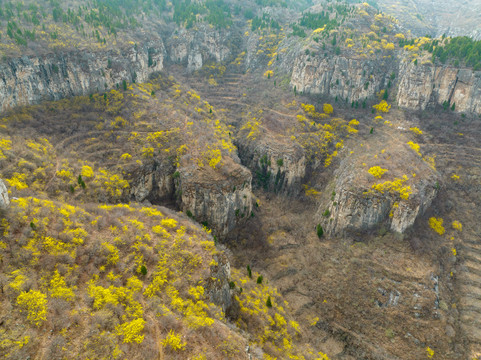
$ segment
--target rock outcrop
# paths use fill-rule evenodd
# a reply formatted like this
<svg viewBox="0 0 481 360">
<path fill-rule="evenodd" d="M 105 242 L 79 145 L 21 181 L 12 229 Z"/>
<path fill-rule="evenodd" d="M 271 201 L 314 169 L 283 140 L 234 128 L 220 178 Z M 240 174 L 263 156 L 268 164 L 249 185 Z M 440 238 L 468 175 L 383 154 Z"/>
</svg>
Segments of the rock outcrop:
<svg viewBox="0 0 481 360">
<path fill-rule="evenodd" d="M 334 179 L 325 192 L 326 196 L 320 205 L 317 216 L 326 233 L 332 236 L 339 236 L 349 233 L 355 234 L 377 229 L 383 226 L 387 230 L 399 233 L 403 233 L 414 225 L 415 221 L 428 209 L 437 194 L 436 182 L 438 178 L 436 171 L 432 169 L 420 158 L 405 159 L 411 161 L 416 165 L 416 177 L 405 175 L 405 182 L 401 183 L 399 189 L 404 188 L 411 194 L 406 198 L 401 197 L 399 191 L 390 191 L 386 189 L 382 192 L 372 189 L 372 183 L 382 183 L 386 181 L 395 181 L 395 179 L 376 179 L 364 170 L 359 170 L 349 157 L 344 159 L 334 175 Z"/>
<path fill-rule="evenodd" d="M 207 225 L 218 237 L 223 238 L 238 224 L 243 222 L 250 217 L 252 210 L 252 197 L 251 188 L 252 176 L 249 170 L 228 158 L 224 158 L 224 164 L 220 170 L 214 170 L 207 166 L 200 168 L 193 165 L 179 168 L 179 179 L 176 178 L 178 202 L 182 210 L 199 222 Z"/>
<path fill-rule="evenodd" d="M 299 54 L 295 60 L 290 84 L 299 92 L 335 97 L 350 102 L 371 99 L 382 89 L 387 89 L 390 81 L 394 82 L 391 88 L 396 97 L 397 104 L 401 107 L 413 110 L 423 110 L 441 105 L 446 102 L 450 107 L 454 104 L 457 112 L 481 113 L 481 71 L 474 71 L 470 69 L 462 69 L 445 66 L 435 66 L 431 64 L 416 65 L 412 62 L 408 62 L 397 57 L 381 60 L 370 60 L 354 59 L 342 56 L 323 57 L 318 54 L 314 55 Z M 398 75 L 398 80 L 390 79 L 393 73 Z"/>
<path fill-rule="evenodd" d="M 8 194 L 8 191 L 3 181 L 3 180 L 0 179 L 0 210 L 5 210 L 9 208 L 10 202 Z"/>
<path fill-rule="evenodd" d="M 118 51 L 96 52 L 75 51 L 11 59 L 0 64 L 0 112 L 16 106 L 34 104 L 46 100 L 58 100 L 66 97 L 89 94 L 95 92 L 100 92 L 121 86 L 123 81 L 132 82 L 145 82 L 151 73 L 161 71 L 164 66 L 165 47 L 161 39 L 157 39 L 137 45 L 131 45 Z"/>
<path fill-rule="evenodd" d="M 319 55 L 308 55 L 302 54 L 297 57 L 294 64 L 291 80 L 291 86 L 296 88 L 297 91 L 311 94 L 321 94 L 327 96 L 338 97 L 341 101 L 346 99 L 349 103 L 353 101 L 362 101 L 373 97 L 375 93 L 387 87 L 389 81 L 389 77 L 395 68 L 391 62 L 385 61 L 354 59 L 341 56 L 336 56 L 326 57 Z"/>
<path fill-rule="evenodd" d="M 165 62 L 185 65 L 188 71 L 199 70 L 207 61 L 222 62 L 232 54 L 232 48 L 239 46 L 239 41 L 232 42 L 233 31 L 212 29 L 208 25 L 200 24 L 197 30 L 180 29 L 173 34 L 169 31 L 149 35 L 149 38 L 115 50 L 103 51 L 83 51 L 77 50 L 27 56 L 10 59 L 0 64 L 0 112 L 18 106 L 35 104 L 47 100 L 57 100 L 68 97 L 100 92 L 121 87 L 123 82 L 145 82 L 152 73 L 163 70 Z"/>
<path fill-rule="evenodd" d="M 414 63 L 400 62 L 399 71 L 400 77 L 399 81 L 397 101 L 399 106 L 411 109 L 422 110 L 439 105 L 443 105 L 445 102 L 451 106 L 455 103 L 455 110 L 460 112 L 481 113 L 481 71 L 474 71 L 470 69 L 462 69 L 447 67 L 434 66 L 430 64 L 420 65 L 415 65 Z"/>
<path fill-rule="evenodd" d="M 260 187 L 273 192 L 289 195 L 296 195 L 300 192 L 302 183 L 306 173 L 306 160 L 304 151 L 299 145 L 292 143 L 286 143 L 274 141 L 261 141 L 253 143 L 249 142 L 243 144 L 239 144 L 239 153 L 244 165 L 248 167 L 254 175 L 254 181 Z"/>
<path fill-rule="evenodd" d="M 219 30 L 213 29 L 205 24 L 198 24 L 198 28 L 194 31 L 181 28 L 173 35 L 166 36 L 166 45 L 169 58 L 171 62 L 185 65 L 188 71 L 199 70 L 203 65 L 209 61 L 217 62 L 221 62 L 231 55 L 231 47 L 230 40 L 232 33 L 227 30 Z"/>
<path fill-rule="evenodd" d="M 130 183 L 130 196 L 136 201 L 140 202 L 147 200 L 153 203 L 165 203 L 174 200 L 175 190 L 174 181 L 175 167 L 169 162 L 163 162 L 153 161 L 152 163 L 141 167 L 132 174 L 132 179 Z"/>
<path fill-rule="evenodd" d="M 220 252 L 213 256 L 214 260 L 210 267 L 210 277 L 206 279 L 206 291 L 210 298 L 210 302 L 222 307 L 223 312 L 227 315 L 231 311 L 234 303 L 233 292 L 230 286 L 231 276 L 231 271 L 230 264 L 227 257 L 224 252 Z"/>
</svg>

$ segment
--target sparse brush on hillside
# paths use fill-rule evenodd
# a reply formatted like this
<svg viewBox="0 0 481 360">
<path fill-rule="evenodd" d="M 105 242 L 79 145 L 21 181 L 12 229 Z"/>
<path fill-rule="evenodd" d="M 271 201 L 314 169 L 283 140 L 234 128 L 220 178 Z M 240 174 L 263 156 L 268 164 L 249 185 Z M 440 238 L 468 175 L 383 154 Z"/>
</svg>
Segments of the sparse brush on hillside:
<svg viewBox="0 0 481 360">
<path fill-rule="evenodd" d="M 185 217 L 179 217 L 164 209 L 127 203 L 135 171 L 154 162 L 168 162 L 172 168 L 172 177 L 178 180 L 175 167 L 189 166 L 222 174 L 225 159 L 233 156 L 235 149 L 225 117 L 193 91 L 185 89 L 170 78 L 159 77 L 148 83 L 127 85 L 125 91 L 117 90 L 28 107 L 10 113 L 1 120 L 1 177 L 5 179 L 15 200 L 2 219 L 0 230 L 1 282 L 4 295 L 0 317 L 6 325 L 0 332 L 1 352 L 11 359 L 36 354 L 40 356 L 93 359 L 102 358 L 107 352 L 115 359 L 156 357 L 177 358 L 244 358 L 244 347 L 249 343 L 264 349 L 266 356 L 314 359 L 326 357 L 303 342 L 302 327 L 294 319 L 287 304 L 277 290 L 256 274 L 257 280 L 243 277 L 234 270 L 232 279 L 214 278 L 223 264 L 212 237 Z M 238 305 L 228 312 L 238 328 L 249 332 L 252 337 L 249 341 L 236 330 L 227 327 L 222 307 L 211 303 L 209 295 L 224 283 L 232 292 Z M 22 324 L 21 328 L 10 324 Z"/>
<path fill-rule="evenodd" d="M 113 202 L 128 199 L 132 174 L 144 165 L 154 162 L 168 164 L 172 169 L 172 175 L 183 160 L 200 167 L 208 166 L 217 170 L 223 165 L 223 157 L 228 157 L 235 148 L 229 135 L 229 129 L 223 117 L 209 111 L 212 107 L 194 92 L 184 89 L 173 81 L 159 77 L 151 83 L 130 85 L 125 92 L 113 90 L 102 95 L 98 94 L 31 107 L 2 119 L 2 137 L 0 161 L 2 165 L 1 175 L 10 185 L 15 195 L 22 193 L 32 194 L 41 191 L 53 195 L 78 199 Z M 52 127 L 43 127 L 43 121 L 49 122 Z M 60 118 L 70 117 L 72 122 L 65 122 Z M 21 126 L 25 131 L 16 131 Z M 154 90 L 157 96 L 152 96 Z"/>
<path fill-rule="evenodd" d="M 471 80 L 460 81 L 465 72 L 445 67 L 446 77 L 438 76 L 431 62 L 478 67 L 479 43 L 466 39 L 412 37 L 395 18 L 377 11 L 374 1 L 352 5 L 346 3 L 279 0 L 158 0 L 28 1 L 0 3 L 0 54 L 5 61 L 6 112 L 0 115 L 0 177 L 7 186 L 12 205 L 0 215 L 0 357 L 7 359 L 187 359 L 326 360 L 330 358 L 472 358 L 481 352 L 481 335 L 473 325 L 479 323 L 479 251 L 476 209 L 480 203 L 479 121 L 465 109 L 479 109 L 476 74 L 466 69 Z M 425 108 L 440 98 L 448 111 L 408 111 L 400 106 Z M 100 60 L 95 66 L 85 68 L 72 49 L 89 49 L 87 60 Z M 71 97 L 29 106 L 12 106 L 44 100 L 30 95 L 44 90 L 49 99 Z M 443 79 L 424 87 L 425 70 Z M 84 74 L 100 79 L 86 85 Z M 140 68 L 119 63 L 124 57 Z"/>
<path fill-rule="evenodd" d="M 221 357 L 223 343 L 239 348 L 243 340 L 224 329 L 222 309 L 209 302 L 210 283 L 227 279 L 211 279 L 209 270 L 218 266 L 219 259 L 211 236 L 189 221 L 165 213 L 159 208 L 123 205 L 76 205 L 30 197 L 14 200 L 8 214 L 2 219 L 0 248 L 3 298 L 1 316 L 4 326 L 0 332 L 0 350 L 8 358 L 19 358 L 31 355 L 68 358 L 99 359 L 110 353 L 113 359 L 139 359 L 163 356 L 171 358 L 182 358 L 194 356 Z M 178 336 L 183 345 L 176 343 L 173 336 Z M 45 333 L 50 334 L 49 339 L 44 338 Z"/>
</svg>

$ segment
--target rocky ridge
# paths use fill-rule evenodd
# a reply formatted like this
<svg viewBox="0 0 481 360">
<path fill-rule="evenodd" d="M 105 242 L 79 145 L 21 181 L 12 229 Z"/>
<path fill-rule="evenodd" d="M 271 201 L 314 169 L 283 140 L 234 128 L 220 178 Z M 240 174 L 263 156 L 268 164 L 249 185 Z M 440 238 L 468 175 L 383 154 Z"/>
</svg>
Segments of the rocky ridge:
<svg viewBox="0 0 481 360">
<path fill-rule="evenodd" d="M 436 197 L 439 189 L 439 174 L 422 156 L 411 149 L 406 143 L 408 139 L 401 135 L 396 138 L 391 138 L 390 148 L 382 149 L 387 141 L 387 135 L 383 134 L 366 139 L 364 154 L 345 157 L 334 173 L 333 179 L 326 187 L 318 209 L 317 217 L 326 232 L 332 236 L 341 236 L 349 233 L 354 234 L 360 234 L 382 228 L 397 233 L 404 233 L 412 228 L 417 219 L 424 214 Z M 385 170 L 385 174 L 375 177 L 374 164 Z"/>
<path fill-rule="evenodd" d="M 198 70 L 208 61 L 221 62 L 231 55 L 232 47 L 228 45 L 232 32 L 211 29 L 207 26 L 201 26 L 197 31 L 182 30 L 177 36 L 165 31 L 160 37 L 157 33 L 137 43 L 130 43 L 113 51 L 83 51 L 77 50 L 26 56 L 6 60 L 0 64 L 0 111 L 5 111 L 14 107 L 35 104 L 47 100 L 58 100 L 63 98 L 89 94 L 122 87 L 124 81 L 128 83 L 135 82 L 141 83 L 147 81 L 150 75 L 163 70 L 167 64 L 180 64 L 185 66 L 188 71 Z"/>
<path fill-rule="evenodd" d="M 3 180 L 0 179 L 0 210 L 5 210 L 9 208 L 10 202 L 7 189 L 3 181 Z"/>
<path fill-rule="evenodd" d="M 444 66 L 437 66 L 430 64 L 417 65 L 411 62 L 396 59 L 376 60 L 368 60 L 354 59 L 342 56 L 324 57 L 315 57 L 302 54 L 297 57 L 292 71 L 291 86 L 300 92 L 336 97 L 349 103 L 373 98 L 378 91 L 388 88 L 392 74 L 398 78 L 393 84 L 393 91 L 398 106 L 412 110 L 423 110 L 440 106 L 447 102 L 450 107 L 455 103 L 455 110 L 460 112 L 475 113 L 481 113 L 481 72 L 470 69 L 461 69 Z"/>
<path fill-rule="evenodd" d="M 264 139 L 259 141 L 251 142 L 244 144 L 239 144 L 239 152 L 244 164 L 251 170 L 254 175 L 254 179 L 258 186 L 273 192 L 294 196 L 299 194 L 303 180 L 306 174 L 306 160 L 304 152 L 302 148 L 296 144 L 288 142 L 275 141 L 274 139 Z"/>
<path fill-rule="evenodd" d="M 189 72 L 199 70 L 209 62 L 223 63 L 233 58 L 245 48 L 247 49 L 246 70 L 253 70 L 262 65 L 265 55 L 255 53 L 260 40 L 255 35 L 242 38 L 243 28 L 234 28 L 217 30 L 201 23 L 195 31 L 182 29 L 174 33 L 166 30 L 149 39 L 115 50 L 91 52 L 70 51 L 9 59 L 0 64 L 0 94 L 1 112 L 16 106 L 34 104 L 46 100 L 55 100 L 78 95 L 83 95 L 121 87 L 123 82 L 145 82 L 152 73 L 162 71 L 168 64 L 180 64 Z M 387 88 L 391 79 L 397 105 L 412 110 L 422 110 L 443 104 L 446 100 L 451 105 L 456 103 L 456 111 L 475 113 L 481 112 L 481 72 L 470 69 L 461 69 L 429 64 L 418 65 L 404 60 L 402 50 L 397 51 L 390 57 L 370 59 L 351 57 L 343 54 L 328 56 L 317 53 L 305 54 L 303 47 L 286 37 L 280 46 L 283 53 L 278 64 L 280 71 L 289 74 L 291 86 L 299 92 L 310 94 L 336 97 L 349 102 L 372 99 L 377 92 Z M 393 73 L 397 79 L 391 78 Z"/>
<path fill-rule="evenodd" d="M 211 168 L 205 168 L 183 167 L 179 169 L 179 177 L 176 181 L 178 185 L 177 196 L 181 209 L 201 223 L 213 228 L 216 235 L 223 238 L 238 224 L 243 222 L 250 217 L 252 209 L 252 194 L 251 190 L 252 175 L 245 167 L 226 159 L 227 164 L 223 164 L 219 174 Z"/>
</svg>

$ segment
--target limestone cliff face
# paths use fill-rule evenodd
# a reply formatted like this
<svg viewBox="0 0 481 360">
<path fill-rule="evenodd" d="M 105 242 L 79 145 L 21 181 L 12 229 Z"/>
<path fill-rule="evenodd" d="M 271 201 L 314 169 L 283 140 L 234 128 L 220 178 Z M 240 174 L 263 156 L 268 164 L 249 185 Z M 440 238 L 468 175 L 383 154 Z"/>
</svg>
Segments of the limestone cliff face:
<svg viewBox="0 0 481 360">
<path fill-rule="evenodd" d="M 124 80 L 128 82 L 145 82 L 152 73 L 163 70 L 166 60 L 172 63 L 185 65 L 188 71 L 198 70 L 208 61 L 221 62 L 230 56 L 232 45 L 230 41 L 232 34 L 227 30 L 217 30 L 201 24 L 197 30 L 180 29 L 174 35 L 167 31 L 161 35 L 151 36 L 151 40 L 145 40 L 114 51 L 69 51 L 10 59 L 0 64 L 0 112 L 18 106 L 35 104 L 45 100 L 58 100 L 66 97 L 90 94 L 121 87 Z M 166 47 L 163 40 L 166 39 Z"/>
<path fill-rule="evenodd" d="M 427 209 L 431 206 L 432 202 L 437 196 L 437 191 L 432 181 L 421 180 L 417 187 L 417 193 L 407 201 L 403 201 L 394 209 L 391 224 L 391 230 L 399 233 L 403 233 L 413 225 L 415 221 L 419 216 L 424 214 Z"/>
<path fill-rule="evenodd" d="M 154 161 L 150 164 L 144 166 L 135 171 L 132 175 L 132 179 L 130 183 L 130 196 L 136 201 L 140 202 L 147 200 L 153 203 L 164 203 L 173 200 L 175 191 L 174 180 L 175 167 L 169 162 Z"/>
<path fill-rule="evenodd" d="M 228 315 L 234 303 L 233 290 L 230 288 L 231 274 L 230 264 L 227 257 L 224 252 L 220 252 L 214 256 L 215 263 L 210 266 L 210 277 L 206 279 L 206 291 L 210 298 L 210 301 L 217 305 L 222 307 L 224 313 Z"/>
<path fill-rule="evenodd" d="M 401 199 L 398 194 L 394 194 L 387 191 L 383 193 L 372 191 L 356 178 L 356 173 L 349 159 L 344 159 L 335 173 L 335 179 L 328 193 L 332 197 L 321 202 L 317 216 L 326 233 L 332 236 L 339 236 L 349 233 L 357 233 L 372 230 L 384 225 L 386 229 L 399 233 L 403 233 L 414 225 L 416 219 L 428 209 L 437 194 L 436 185 L 437 174 L 433 171 L 426 168 L 423 177 L 418 176 L 410 181 L 415 182 L 411 185 L 412 193 L 408 199 Z"/>
<path fill-rule="evenodd" d="M 121 86 L 123 81 L 132 82 L 132 81 L 141 82 L 146 81 L 151 73 L 162 70 L 164 66 L 165 47 L 161 39 L 113 51 L 103 52 L 88 52 L 76 51 L 44 55 L 36 57 L 32 56 L 13 59 L 0 63 L 0 112 L 16 106 L 34 104 L 44 100 L 57 100 L 67 97 L 81 95 L 103 91 Z"/>
<path fill-rule="evenodd" d="M 267 190 L 288 195 L 296 195 L 300 192 L 303 179 L 306 173 L 306 161 L 304 152 L 302 148 L 296 144 L 287 144 L 274 141 L 239 144 L 239 153 L 243 162 L 252 172 L 257 185 Z"/>
<path fill-rule="evenodd" d="M 321 57 L 317 55 L 313 56 L 302 54 L 297 57 L 294 64 L 291 80 L 291 86 L 296 88 L 298 92 L 327 95 L 345 100 L 349 102 L 362 100 L 373 97 L 375 93 L 387 87 L 389 81 L 389 77 L 394 68 L 392 63 L 384 61 L 353 59 L 341 56 Z"/>
<path fill-rule="evenodd" d="M 7 189 L 3 181 L 3 180 L 0 179 L 0 210 L 5 210 L 9 208 L 10 202 Z"/>
<path fill-rule="evenodd" d="M 465 112 L 481 113 L 481 72 L 468 69 L 460 69 L 449 67 L 444 67 L 429 65 L 415 65 L 412 63 L 400 62 L 399 69 L 400 78 L 399 80 L 397 101 L 398 105 L 406 108 L 423 110 L 436 105 L 442 105 L 446 100 L 450 105 L 455 104 L 456 111 Z"/>
<path fill-rule="evenodd" d="M 225 163 L 220 170 L 213 171 L 210 167 L 197 168 L 193 166 L 179 168 L 180 177 L 176 180 L 178 184 L 177 193 L 180 199 L 179 204 L 182 210 L 189 214 L 199 222 L 204 223 L 213 230 L 216 235 L 223 238 L 237 225 L 243 222 L 250 217 L 252 209 L 252 197 L 251 188 L 252 176 L 249 170 L 227 158 Z"/>
<path fill-rule="evenodd" d="M 349 102 L 373 98 L 378 91 L 388 88 L 391 73 L 398 74 L 396 79 L 392 81 L 391 92 L 395 94 L 397 105 L 412 110 L 423 110 L 441 105 L 446 101 L 451 107 L 454 103 L 457 112 L 481 113 L 481 71 L 474 71 L 470 69 L 461 69 L 444 66 L 435 66 L 430 64 L 420 65 L 401 60 L 397 57 L 383 60 L 371 60 L 353 59 L 342 56 L 325 57 L 300 54 L 295 59 L 291 80 L 291 86 L 296 88 L 298 92 L 336 97 Z"/>
<path fill-rule="evenodd" d="M 159 160 L 143 166 L 130 174 L 130 199 L 140 202 L 147 200 L 155 204 L 168 204 L 177 202 L 178 207 L 199 222 L 206 223 L 216 236 L 223 238 L 238 224 L 242 223 L 250 217 L 252 209 L 252 197 L 251 188 L 252 176 L 250 171 L 229 158 L 224 158 L 225 164 L 219 169 L 214 170 L 207 166 L 200 168 L 193 164 L 184 164 L 177 169 L 168 161 L 163 162 Z"/>
<path fill-rule="evenodd" d="M 199 70 L 207 61 L 221 62 L 231 55 L 231 47 L 229 40 L 232 34 L 227 30 L 221 30 L 211 29 L 208 25 L 202 24 L 198 24 L 198 28 L 195 30 L 180 29 L 175 33 L 166 37 L 166 45 L 169 58 L 171 62 L 185 65 L 188 71 Z"/>
</svg>

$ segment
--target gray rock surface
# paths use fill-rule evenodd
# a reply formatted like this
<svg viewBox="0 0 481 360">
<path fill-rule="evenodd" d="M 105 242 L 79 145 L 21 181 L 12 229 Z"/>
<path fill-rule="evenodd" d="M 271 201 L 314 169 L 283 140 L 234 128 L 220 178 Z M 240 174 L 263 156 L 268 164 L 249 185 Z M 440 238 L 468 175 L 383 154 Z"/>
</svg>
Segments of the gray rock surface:
<svg viewBox="0 0 481 360">
<path fill-rule="evenodd" d="M 348 100 L 348 102 L 359 101 L 375 96 L 375 93 L 387 87 L 390 75 L 395 68 L 393 64 L 387 61 L 353 59 L 341 56 L 334 56 L 324 57 L 318 53 L 316 56 L 301 54 L 296 58 L 293 68 L 291 80 L 291 86 L 296 87 L 297 91 L 312 94 L 321 94 Z"/>
<path fill-rule="evenodd" d="M 481 72 L 468 69 L 460 69 L 448 67 L 433 66 L 429 64 L 423 65 L 416 65 L 412 63 L 401 62 L 399 66 L 400 79 L 399 80 L 397 101 L 399 106 L 411 109 L 421 110 L 438 105 L 442 105 L 446 100 L 450 105 L 455 104 L 456 111 L 463 112 L 468 112 L 481 113 Z"/>
<path fill-rule="evenodd" d="M 347 233 L 354 233 L 367 231 L 375 229 L 384 224 L 386 229 L 399 233 L 403 233 L 414 225 L 416 219 L 428 209 L 437 194 L 435 186 L 437 173 L 426 170 L 428 174 L 423 178 L 417 175 L 415 183 L 411 185 L 412 193 L 408 199 L 401 199 L 398 195 L 387 192 L 381 193 L 375 191 L 367 192 L 364 186 L 356 177 L 356 171 L 349 159 L 344 159 L 335 173 L 335 179 L 332 187 L 335 194 L 331 200 L 321 202 L 318 212 L 318 218 L 326 233 L 332 236 L 340 236 Z M 325 213 L 329 209 L 329 216 Z"/>
<path fill-rule="evenodd" d="M 175 189 L 173 176 L 175 172 L 175 167 L 168 162 L 164 163 L 159 163 L 154 161 L 153 163 L 143 166 L 132 175 L 132 180 L 130 183 L 130 193 L 132 198 L 139 202 L 146 200 L 153 202 L 162 202 L 172 200 L 175 193 Z"/>
<path fill-rule="evenodd" d="M 271 141 L 263 139 L 258 141 L 246 142 L 243 144 L 239 144 L 239 151 L 242 161 L 251 171 L 254 175 L 259 187 L 263 187 L 268 190 L 288 195 L 297 195 L 302 188 L 301 185 L 306 173 L 306 160 L 304 151 L 299 145 L 289 142 L 278 142 L 271 139 Z"/>
<path fill-rule="evenodd" d="M 123 81 L 132 82 L 143 82 L 147 80 L 150 74 L 163 69 L 165 52 L 163 43 L 160 39 L 156 41 L 148 41 L 141 45 L 133 45 L 117 51 L 101 52 L 90 52 L 76 51 L 18 58 L 9 60 L 0 64 L 0 112 L 16 106 L 34 104 L 46 100 L 57 100 L 67 97 L 81 95 L 103 91 L 121 86 Z"/>
<path fill-rule="evenodd" d="M 298 92 L 336 97 L 350 102 L 373 98 L 378 91 L 388 88 L 391 73 L 397 74 L 390 92 L 394 93 L 398 106 L 413 110 L 423 110 L 437 106 L 442 106 L 446 100 L 451 107 L 453 103 L 457 112 L 481 113 L 481 71 L 476 71 L 445 66 L 435 66 L 429 63 L 425 64 L 416 64 L 401 59 L 403 53 L 399 53 L 391 59 L 377 60 L 370 60 L 354 59 L 342 56 L 335 56 L 325 57 L 319 54 L 315 55 L 299 54 L 294 63 L 291 80 L 291 86 L 296 88 Z"/>
<path fill-rule="evenodd" d="M 179 169 L 180 176 L 178 180 L 177 192 L 179 205 L 184 212 L 190 212 L 195 220 L 201 223 L 206 223 L 218 237 L 223 238 L 237 225 L 244 222 L 250 217 L 252 209 L 252 176 L 249 170 L 227 158 L 226 162 L 219 171 L 214 171 L 208 166 L 201 168 L 193 167 L 184 167 Z"/>
<path fill-rule="evenodd" d="M 221 30 L 211 29 L 207 24 L 198 24 L 195 31 L 183 29 L 179 29 L 175 34 L 165 36 L 166 41 L 167 55 L 172 63 L 177 63 L 185 65 L 188 71 L 192 71 L 199 70 L 205 64 L 210 61 L 215 62 L 219 62 L 223 61 L 231 55 L 232 45 L 230 42 L 232 34 L 229 30 Z"/>
<path fill-rule="evenodd" d="M 230 264 L 226 255 L 222 252 L 221 252 L 214 256 L 215 264 L 212 264 L 210 268 L 210 276 L 206 281 L 206 291 L 210 298 L 210 301 L 217 305 L 222 307 L 224 313 L 228 312 L 232 305 L 234 300 L 233 297 L 233 292 L 230 287 L 231 275 Z"/>
<path fill-rule="evenodd" d="M 9 208 L 10 202 L 8 194 L 8 191 L 3 181 L 3 180 L 0 179 L 0 210 L 5 210 Z"/>
</svg>

